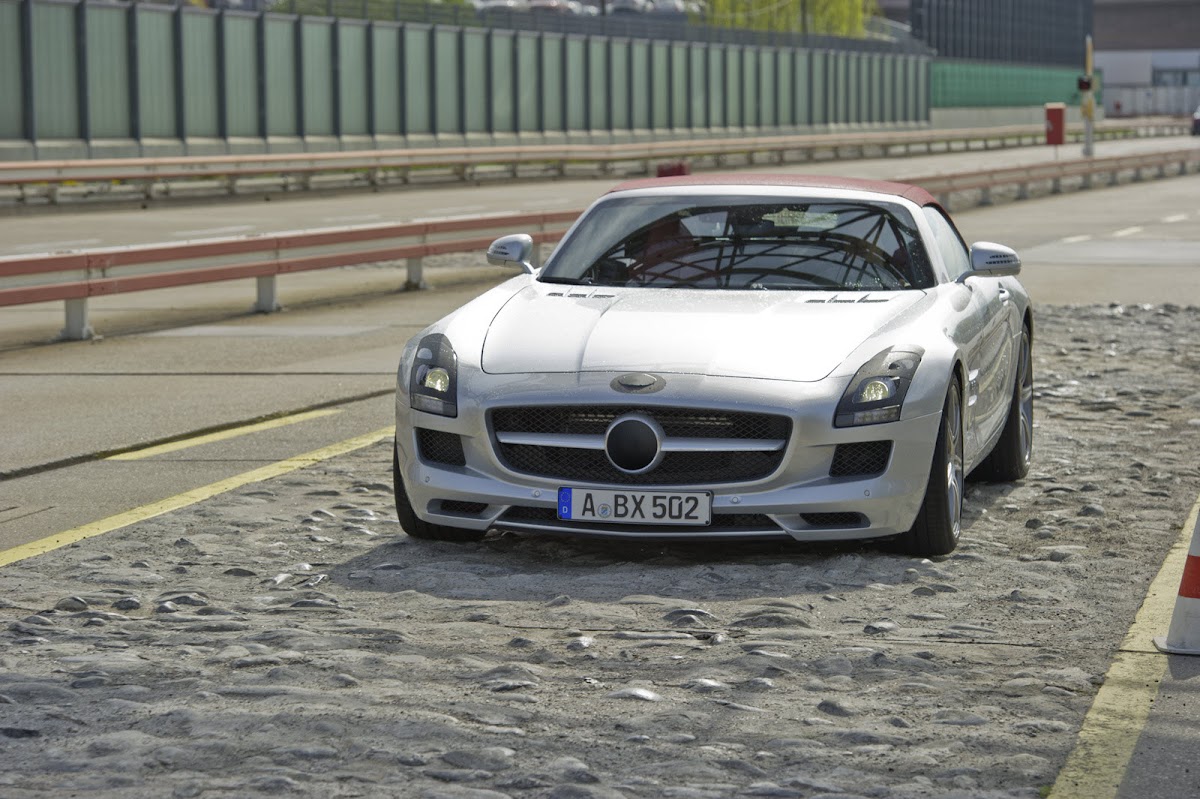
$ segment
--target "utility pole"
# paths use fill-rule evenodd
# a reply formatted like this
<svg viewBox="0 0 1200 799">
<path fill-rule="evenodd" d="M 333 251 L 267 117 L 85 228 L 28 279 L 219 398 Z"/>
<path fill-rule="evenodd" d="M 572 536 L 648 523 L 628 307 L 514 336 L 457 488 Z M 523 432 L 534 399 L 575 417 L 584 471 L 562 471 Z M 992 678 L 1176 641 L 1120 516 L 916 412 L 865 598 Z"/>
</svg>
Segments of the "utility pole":
<svg viewBox="0 0 1200 799">
<path fill-rule="evenodd" d="M 1085 42 L 1085 74 L 1079 79 L 1079 88 L 1081 92 L 1081 112 L 1084 122 L 1084 136 L 1083 153 L 1084 157 L 1092 157 L 1094 153 L 1094 130 L 1095 108 L 1094 81 L 1094 60 L 1092 35 L 1087 35 Z"/>
</svg>

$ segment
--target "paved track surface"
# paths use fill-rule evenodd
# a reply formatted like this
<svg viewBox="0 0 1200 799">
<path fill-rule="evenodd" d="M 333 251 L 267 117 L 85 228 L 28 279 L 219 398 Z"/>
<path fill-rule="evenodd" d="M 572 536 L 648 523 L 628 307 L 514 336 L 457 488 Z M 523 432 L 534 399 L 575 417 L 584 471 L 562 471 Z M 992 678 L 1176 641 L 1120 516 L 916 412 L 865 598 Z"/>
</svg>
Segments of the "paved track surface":
<svg viewBox="0 0 1200 799">
<path fill-rule="evenodd" d="M 294 277 L 283 291 L 291 312 L 270 316 L 246 315 L 254 289 L 240 283 L 113 297 L 94 304 L 93 322 L 108 337 L 98 341 L 41 346 L 61 324 L 61 304 L 0 310 L 0 471 L 29 475 L 0 481 L 0 551 L 378 428 L 390 423 L 395 362 L 403 339 L 505 275 L 497 270 L 468 267 L 479 259 L 463 255 L 430 270 L 434 291 L 396 294 L 404 275 L 394 268 L 360 269 Z M 1026 263 L 1023 278 L 1044 313 L 1067 313 L 1060 305 L 1109 303 L 1200 305 L 1200 176 L 1065 195 L 956 214 L 967 239 L 993 239 L 1016 246 Z M 386 201 L 443 216 L 486 211 L 493 188 L 297 199 L 284 203 L 68 214 L 0 220 L 0 238 L 11 246 L 101 238 L 103 243 L 163 240 L 169 231 L 195 233 L 236 218 L 275 228 L 380 220 L 348 218 Z M 1122 793 L 1124 797 L 1167 796 L 1188 764 L 1190 701 L 1197 670 L 1174 661 Z M 166 459 L 96 460 L 92 456 L 318 407 L 334 412 L 181 450 Z M 539 197 L 547 208 L 580 206 L 607 184 L 588 181 L 511 187 L 509 208 L 526 208 Z M 922 159 L 888 161 L 891 176 L 975 168 L 957 162 L 994 158 L 1010 163 L 1026 151 L 940 156 L 924 166 Z M 843 174 L 865 174 L 874 162 L 838 163 Z M 342 294 L 341 302 L 308 307 L 313 296 Z M 257 222 L 251 207 L 279 214 Z M 205 216 L 190 229 L 181 220 Z"/>
</svg>

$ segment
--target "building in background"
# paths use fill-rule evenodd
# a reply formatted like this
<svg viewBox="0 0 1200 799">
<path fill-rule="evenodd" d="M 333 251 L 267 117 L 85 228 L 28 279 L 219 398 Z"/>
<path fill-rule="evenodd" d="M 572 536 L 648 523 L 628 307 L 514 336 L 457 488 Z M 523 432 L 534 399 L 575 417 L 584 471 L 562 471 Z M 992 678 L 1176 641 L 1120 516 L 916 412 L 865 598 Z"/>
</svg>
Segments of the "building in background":
<svg viewBox="0 0 1200 799">
<path fill-rule="evenodd" d="M 1096 65 L 1104 74 L 1104 102 L 1106 114 L 1116 116 L 1159 114 L 1191 114 L 1200 104 L 1200 3 L 1196 0 L 1094 0 Z"/>
</svg>

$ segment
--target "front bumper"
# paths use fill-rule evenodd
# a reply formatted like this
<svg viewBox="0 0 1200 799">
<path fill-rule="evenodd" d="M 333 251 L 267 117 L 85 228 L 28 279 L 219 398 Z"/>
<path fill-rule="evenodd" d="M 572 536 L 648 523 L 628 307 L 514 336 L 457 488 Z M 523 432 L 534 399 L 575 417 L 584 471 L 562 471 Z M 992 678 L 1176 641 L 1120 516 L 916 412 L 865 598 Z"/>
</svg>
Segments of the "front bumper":
<svg viewBox="0 0 1200 799">
<path fill-rule="evenodd" d="M 835 379 L 814 384 L 692 376 L 670 376 L 667 389 L 648 397 L 617 396 L 608 385 L 614 375 L 599 375 L 471 376 L 476 396 L 459 402 L 459 418 L 447 418 L 411 409 L 402 393 L 397 395 L 397 454 L 406 490 L 417 515 L 427 522 L 475 530 L 504 529 L 528 532 L 643 539 L 745 539 L 776 538 L 803 541 L 849 540 L 891 536 L 907 531 L 915 520 L 925 493 L 941 412 L 927 413 L 885 424 L 840 429 L 832 427 L 833 411 L 845 385 Z M 790 417 L 793 427 L 779 467 L 762 479 L 707 485 L 693 483 L 613 486 L 609 484 L 518 473 L 498 456 L 489 411 L 499 406 L 637 404 L 651 414 L 661 408 L 748 410 Z M 672 491 L 712 491 L 712 523 L 703 527 L 615 524 L 558 520 L 555 506 L 559 487 Z M 829 473 L 839 444 L 891 441 L 885 469 L 869 476 L 834 477 Z M 438 463 L 419 456 L 417 429 L 456 435 L 462 446 L 461 463 Z"/>
</svg>

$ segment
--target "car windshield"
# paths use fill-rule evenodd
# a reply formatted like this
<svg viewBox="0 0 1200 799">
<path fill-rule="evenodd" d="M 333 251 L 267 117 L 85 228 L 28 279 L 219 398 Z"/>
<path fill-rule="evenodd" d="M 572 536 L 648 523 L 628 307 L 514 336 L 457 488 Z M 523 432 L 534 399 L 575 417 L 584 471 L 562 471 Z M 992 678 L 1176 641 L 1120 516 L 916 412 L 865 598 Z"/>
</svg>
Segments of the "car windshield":
<svg viewBox="0 0 1200 799">
<path fill-rule="evenodd" d="M 885 291 L 929 288 L 933 283 L 932 271 L 910 213 L 899 204 L 819 199 L 696 197 L 628 197 L 607 199 L 592 208 L 550 258 L 539 279 L 546 282 L 590 285 L 747 290 Z"/>
</svg>

